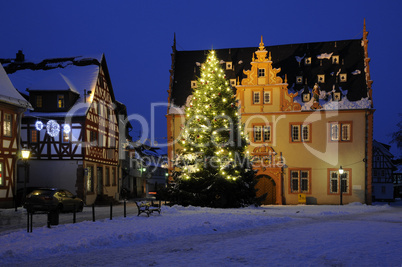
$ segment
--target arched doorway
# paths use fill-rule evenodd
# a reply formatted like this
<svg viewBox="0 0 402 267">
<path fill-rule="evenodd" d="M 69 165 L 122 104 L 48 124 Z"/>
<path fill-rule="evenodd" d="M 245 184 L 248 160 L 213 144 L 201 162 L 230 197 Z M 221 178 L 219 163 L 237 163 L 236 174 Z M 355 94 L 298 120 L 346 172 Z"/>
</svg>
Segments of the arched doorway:
<svg viewBox="0 0 402 267">
<path fill-rule="evenodd" d="M 276 184 L 274 180 L 270 177 L 266 175 L 260 175 L 256 177 L 257 181 L 258 181 L 255 187 L 257 191 L 256 190 L 256 194 L 257 198 L 262 196 L 266 193 L 266 197 L 261 202 L 261 204 L 265 205 L 276 204 Z"/>
</svg>

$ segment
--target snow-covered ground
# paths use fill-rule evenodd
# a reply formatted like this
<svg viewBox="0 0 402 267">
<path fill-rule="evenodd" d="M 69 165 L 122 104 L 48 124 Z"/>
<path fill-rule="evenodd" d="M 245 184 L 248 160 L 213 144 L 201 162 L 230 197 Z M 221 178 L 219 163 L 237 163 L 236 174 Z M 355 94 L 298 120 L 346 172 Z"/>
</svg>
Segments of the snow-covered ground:
<svg viewBox="0 0 402 267">
<path fill-rule="evenodd" d="M 42 266 L 279 266 L 294 266 L 298 265 L 323 266 L 402 266 L 402 206 L 397 203 L 368 206 L 356 203 L 342 206 L 274 206 L 252 207 L 237 209 L 217 209 L 175 206 L 171 207 L 163 206 L 161 215 L 155 214 L 148 217 L 142 215 L 138 217 L 133 213 L 126 217 L 116 217 L 112 220 L 106 219 L 54 226 L 50 229 L 45 226 L 33 229 L 31 234 L 24 229 L 0 233 L 0 266 L 20 266 L 40 264 Z"/>
</svg>

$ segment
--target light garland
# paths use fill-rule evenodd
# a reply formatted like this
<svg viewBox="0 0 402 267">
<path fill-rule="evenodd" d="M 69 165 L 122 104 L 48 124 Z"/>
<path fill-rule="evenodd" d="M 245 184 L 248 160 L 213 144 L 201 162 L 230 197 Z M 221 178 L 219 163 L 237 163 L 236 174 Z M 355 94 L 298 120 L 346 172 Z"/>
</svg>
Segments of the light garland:
<svg viewBox="0 0 402 267">
<path fill-rule="evenodd" d="M 35 127 L 37 131 L 41 131 L 42 130 L 44 126 L 42 122 L 43 121 L 36 121 L 35 126 Z"/>
<path fill-rule="evenodd" d="M 46 127 L 48 135 L 51 135 L 49 136 L 54 137 L 58 135 L 60 131 L 60 126 L 57 122 L 53 120 L 49 120 L 47 123 Z"/>
</svg>

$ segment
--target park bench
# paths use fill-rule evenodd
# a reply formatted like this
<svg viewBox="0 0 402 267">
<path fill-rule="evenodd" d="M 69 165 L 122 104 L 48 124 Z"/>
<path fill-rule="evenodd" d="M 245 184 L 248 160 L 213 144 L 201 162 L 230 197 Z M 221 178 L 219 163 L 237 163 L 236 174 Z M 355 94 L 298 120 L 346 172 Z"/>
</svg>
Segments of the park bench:
<svg viewBox="0 0 402 267">
<path fill-rule="evenodd" d="M 145 213 L 149 217 L 150 214 L 154 212 L 158 212 L 160 215 L 161 209 L 161 202 L 159 199 L 158 203 L 154 203 L 154 201 L 152 200 L 150 201 L 135 201 L 135 203 L 138 209 L 138 213 L 137 215 L 138 217 L 141 213 Z"/>
</svg>

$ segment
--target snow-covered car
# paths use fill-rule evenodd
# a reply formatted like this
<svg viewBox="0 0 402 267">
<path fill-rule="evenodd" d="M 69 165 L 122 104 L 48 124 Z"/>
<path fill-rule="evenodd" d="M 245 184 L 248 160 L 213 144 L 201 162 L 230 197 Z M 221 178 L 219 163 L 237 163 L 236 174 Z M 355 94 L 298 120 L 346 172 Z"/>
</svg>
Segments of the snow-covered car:
<svg viewBox="0 0 402 267">
<path fill-rule="evenodd" d="M 26 208 L 28 212 L 45 211 L 55 211 L 62 212 L 74 211 L 82 212 L 84 204 L 82 200 L 74 195 L 70 192 L 68 190 L 52 188 L 42 188 L 34 190 L 29 194 L 27 195 L 26 200 L 24 204 L 24 208 Z"/>
</svg>

